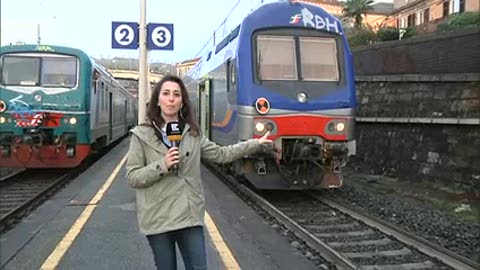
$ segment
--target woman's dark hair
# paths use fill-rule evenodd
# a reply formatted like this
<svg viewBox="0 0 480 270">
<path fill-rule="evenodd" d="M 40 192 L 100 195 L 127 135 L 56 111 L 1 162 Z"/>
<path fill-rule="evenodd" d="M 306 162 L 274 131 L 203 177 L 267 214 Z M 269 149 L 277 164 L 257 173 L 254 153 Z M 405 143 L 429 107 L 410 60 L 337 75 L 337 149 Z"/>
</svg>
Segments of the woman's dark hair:
<svg viewBox="0 0 480 270">
<path fill-rule="evenodd" d="M 159 128 L 163 126 L 166 123 L 161 114 L 161 109 L 158 103 L 159 95 L 163 85 L 166 82 L 174 82 L 178 84 L 180 88 L 181 92 L 182 100 L 182 106 L 178 116 L 179 122 L 183 127 L 187 122 L 190 126 L 190 134 L 194 136 L 198 136 L 199 132 L 198 126 L 194 120 L 193 109 L 191 105 L 186 87 L 182 80 L 178 77 L 174 75 L 167 75 L 155 85 L 155 86 L 148 104 L 147 111 L 146 113 L 149 120 L 155 123 Z M 161 139 L 161 134 L 154 128 L 157 134 Z"/>
</svg>

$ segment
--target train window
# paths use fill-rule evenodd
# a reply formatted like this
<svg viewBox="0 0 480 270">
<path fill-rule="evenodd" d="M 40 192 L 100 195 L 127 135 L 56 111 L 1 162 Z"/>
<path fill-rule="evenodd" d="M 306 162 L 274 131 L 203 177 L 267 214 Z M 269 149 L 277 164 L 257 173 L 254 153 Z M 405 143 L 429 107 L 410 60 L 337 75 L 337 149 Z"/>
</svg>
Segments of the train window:
<svg viewBox="0 0 480 270">
<path fill-rule="evenodd" d="M 339 78 L 336 43 L 333 38 L 305 37 L 300 37 L 299 39 L 301 59 L 301 72 L 302 79 L 308 81 L 338 81 Z"/>
<path fill-rule="evenodd" d="M 236 84 L 236 71 L 235 62 L 230 62 L 231 67 L 230 68 L 230 76 L 231 84 L 234 85 Z"/>
<path fill-rule="evenodd" d="M 92 73 L 92 87 L 94 91 L 94 94 L 98 93 L 97 92 L 98 82 L 99 76 L 100 78 L 100 73 L 96 70 L 95 69 Z"/>
<path fill-rule="evenodd" d="M 229 60 L 228 60 L 226 64 L 226 72 L 227 76 L 226 81 L 226 91 L 229 92 L 230 92 L 235 84 L 236 78 L 235 79 L 236 74 L 235 67 L 235 61 Z"/>
<path fill-rule="evenodd" d="M 258 35 L 257 38 L 257 59 L 258 75 L 261 80 L 297 80 L 296 51 L 294 37 L 288 36 Z"/>
<path fill-rule="evenodd" d="M 1 67 L 2 73 L 2 79 L 1 83 L 4 85 L 18 85 L 33 86 L 40 85 L 40 72 L 41 58 L 37 57 L 25 57 L 21 56 L 5 55 L 3 59 Z"/>
<path fill-rule="evenodd" d="M 63 87 L 67 87 L 71 88 L 76 85 L 77 71 L 77 63 L 76 58 L 72 57 L 44 57 L 42 63 L 42 85 L 46 86 Z"/>
</svg>

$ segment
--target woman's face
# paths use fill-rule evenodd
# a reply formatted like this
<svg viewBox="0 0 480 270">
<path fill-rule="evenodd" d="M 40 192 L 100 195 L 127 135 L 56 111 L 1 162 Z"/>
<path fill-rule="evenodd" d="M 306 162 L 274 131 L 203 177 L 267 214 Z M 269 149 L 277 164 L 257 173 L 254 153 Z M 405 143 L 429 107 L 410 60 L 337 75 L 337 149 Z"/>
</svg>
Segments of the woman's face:
<svg viewBox="0 0 480 270">
<path fill-rule="evenodd" d="M 166 81 L 162 86 L 159 95 L 158 104 L 161 108 L 162 117 L 167 121 L 170 120 L 177 120 L 178 112 L 181 108 L 182 104 L 182 96 L 180 86 L 176 82 Z"/>
</svg>

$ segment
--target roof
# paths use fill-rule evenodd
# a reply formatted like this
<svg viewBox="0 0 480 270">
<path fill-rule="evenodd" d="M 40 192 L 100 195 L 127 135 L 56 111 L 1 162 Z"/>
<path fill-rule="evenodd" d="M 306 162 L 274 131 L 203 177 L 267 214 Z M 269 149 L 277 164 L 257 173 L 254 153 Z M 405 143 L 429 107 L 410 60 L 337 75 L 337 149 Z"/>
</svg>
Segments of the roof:
<svg viewBox="0 0 480 270">
<path fill-rule="evenodd" d="M 200 60 L 201 57 L 198 57 L 196 58 L 185 60 L 177 64 L 178 65 L 186 65 L 190 64 L 195 63 Z"/>
<path fill-rule="evenodd" d="M 372 11 L 382 13 L 390 13 L 394 10 L 394 6 L 393 3 L 389 3 L 379 2 L 380 3 L 376 3 L 371 6 L 372 7 Z"/>
</svg>

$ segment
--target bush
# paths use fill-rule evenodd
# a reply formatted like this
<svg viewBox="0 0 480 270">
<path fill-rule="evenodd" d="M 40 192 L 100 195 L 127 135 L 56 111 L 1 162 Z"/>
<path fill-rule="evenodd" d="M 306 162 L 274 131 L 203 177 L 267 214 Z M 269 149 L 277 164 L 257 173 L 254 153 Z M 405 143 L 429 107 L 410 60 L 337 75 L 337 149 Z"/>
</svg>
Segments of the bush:
<svg viewBox="0 0 480 270">
<path fill-rule="evenodd" d="M 398 40 L 399 38 L 399 30 L 395 27 L 383 27 L 379 29 L 377 33 L 377 39 L 380 41 L 385 41 Z"/>
<path fill-rule="evenodd" d="M 447 31 L 456 30 L 468 27 L 476 27 L 480 26 L 480 12 L 463 12 L 465 13 L 454 14 L 448 17 L 447 18 L 444 22 L 439 23 L 437 31 L 443 32 Z"/>
<path fill-rule="evenodd" d="M 414 27 L 406 27 L 408 28 L 404 28 L 399 31 L 402 32 L 403 32 L 402 39 L 404 39 L 412 37 L 416 35 L 416 28 Z"/>
<path fill-rule="evenodd" d="M 374 31 L 370 29 L 366 28 L 350 28 L 352 29 L 347 29 L 346 34 L 350 47 L 360 46 L 364 45 L 368 45 L 374 43 L 376 40 L 376 35 Z"/>
</svg>

